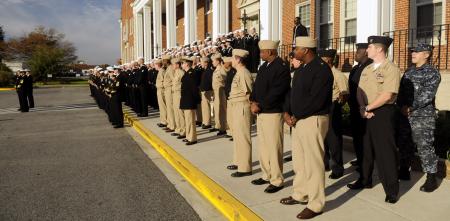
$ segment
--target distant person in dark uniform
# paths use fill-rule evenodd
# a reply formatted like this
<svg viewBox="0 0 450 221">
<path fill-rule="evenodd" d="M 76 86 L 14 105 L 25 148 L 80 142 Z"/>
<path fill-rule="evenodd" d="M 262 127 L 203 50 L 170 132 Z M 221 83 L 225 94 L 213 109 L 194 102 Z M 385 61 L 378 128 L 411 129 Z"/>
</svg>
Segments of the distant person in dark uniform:
<svg viewBox="0 0 450 221">
<path fill-rule="evenodd" d="M 33 86 L 33 78 L 31 74 L 31 71 L 27 69 L 25 69 L 25 74 L 24 78 L 25 82 L 25 93 L 26 101 L 28 102 L 29 106 L 29 108 L 34 108 L 35 104 L 34 106 Z"/>
<path fill-rule="evenodd" d="M 138 72 L 137 79 L 136 83 L 139 91 L 139 95 L 140 100 L 137 102 L 140 102 L 140 106 L 141 108 L 138 115 L 140 117 L 147 117 L 148 115 L 148 93 L 149 89 L 148 78 L 148 70 L 145 64 L 144 63 L 144 59 L 142 58 L 138 60 L 139 67 Z"/>
<path fill-rule="evenodd" d="M 296 17 L 294 23 L 295 21 L 295 25 L 293 31 L 292 44 L 294 48 L 296 37 L 303 36 L 308 36 L 308 32 L 306 27 L 301 24 L 301 20 L 300 17 Z"/>
<path fill-rule="evenodd" d="M 15 88 L 18 95 L 19 101 L 20 106 L 19 111 L 24 112 L 28 112 L 29 110 L 28 102 L 26 98 L 25 79 L 24 72 L 21 70 L 19 70 L 16 74 L 16 79 Z"/>
<path fill-rule="evenodd" d="M 356 156 L 356 160 L 352 161 L 351 164 L 353 166 L 358 166 L 358 171 L 361 171 L 363 148 L 363 138 L 365 127 L 365 119 L 361 117 L 360 112 L 360 108 L 357 99 L 357 95 L 358 85 L 360 81 L 361 74 L 365 67 L 369 65 L 373 62 L 367 55 L 367 51 L 368 43 L 356 43 L 357 50 L 355 54 L 355 61 L 359 63 L 351 70 L 348 81 L 349 89 L 349 98 L 348 102 L 350 110 L 351 131 L 353 139 L 353 145 L 355 152 Z"/>
</svg>

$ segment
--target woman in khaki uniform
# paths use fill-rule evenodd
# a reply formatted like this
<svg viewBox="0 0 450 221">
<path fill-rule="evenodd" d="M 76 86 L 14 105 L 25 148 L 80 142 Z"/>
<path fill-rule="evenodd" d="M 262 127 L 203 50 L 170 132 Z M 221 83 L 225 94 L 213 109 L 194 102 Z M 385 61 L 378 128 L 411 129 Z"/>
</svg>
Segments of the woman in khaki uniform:
<svg viewBox="0 0 450 221">
<path fill-rule="evenodd" d="M 221 55 L 217 53 L 212 56 L 212 62 L 215 69 L 212 80 L 212 85 L 214 93 L 214 112 L 215 128 L 209 131 L 212 132 L 219 131 L 217 136 L 226 135 L 226 99 L 225 92 L 226 72 L 223 66 L 223 61 Z"/>
<path fill-rule="evenodd" d="M 158 59 L 154 61 L 155 67 L 155 68 L 158 72 L 156 80 L 157 98 L 160 115 L 160 123 L 157 124 L 158 126 L 163 128 L 167 126 L 167 116 L 166 105 L 164 97 L 164 80 L 165 68 L 162 64 L 161 60 Z"/>
<path fill-rule="evenodd" d="M 170 55 L 162 55 L 163 63 L 166 62 L 168 66 L 165 72 L 164 77 L 164 95 L 166 104 L 167 118 L 167 127 L 166 132 L 170 133 L 175 131 L 175 121 L 173 105 L 173 97 L 172 88 L 174 71 L 173 67 L 169 64 L 171 59 Z"/>
<path fill-rule="evenodd" d="M 184 71 L 180 69 L 181 64 L 181 60 L 178 58 L 173 58 L 172 61 L 172 65 L 174 69 L 174 74 L 172 82 L 173 102 L 173 107 L 175 118 L 175 132 L 171 134 L 173 135 L 171 136 L 177 136 L 178 139 L 182 139 L 185 138 L 185 123 L 184 114 L 182 110 L 180 109 L 181 89 L 181 80 L 184 74 Z"/>
<path fill-rule="evenodd" d="M 245 66 L 244 59 L 248 56 L 249 52 L 241 49 L 234 49 L 232 53 L 233 57 L 232 63 L 234 68 L 236 68 L 236 74 L 233 79 L 229 98 L 232 115 L 233 137 L 234 150 L 236 158 L 236 163 L 238 167 L 238 171 L 230 175 L 233 177 L 237 177 L 250 176 L 252 173 L 252 167 L 251 128 L 251 121 L 252 117 L 251 114 L 249 97 L 252 89 L 253 80 L 249 71 Z"/>
</svg>

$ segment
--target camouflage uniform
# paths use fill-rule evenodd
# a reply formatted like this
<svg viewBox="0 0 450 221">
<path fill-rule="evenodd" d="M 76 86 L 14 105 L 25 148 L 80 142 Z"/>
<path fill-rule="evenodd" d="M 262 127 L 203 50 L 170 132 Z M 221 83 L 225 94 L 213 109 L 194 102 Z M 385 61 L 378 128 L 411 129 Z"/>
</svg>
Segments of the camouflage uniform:
<svg viewBox="0 0 450 221">
<path fill-rule="evenodd" d="M 414 146 L 416 147 L 422 163 L 422 168 L 425 173 L 436 173 L 438 160 L 433 146 L 436 114 L 434 103 L 436 92 L 441 79 L 439 72 L 428 63 L 418 68 L 412 67 L 406 71 L 402 78 L 398 97 L 397 104 L 401 107 L 405 106 L 410 107 L 411 112 L 409 118 L 401 115 L 399 119 L 398 144 L 400 152 L 400 165 L 404 167 L 409 167 L 411 159 L 414 154 Z"/>
</svg>

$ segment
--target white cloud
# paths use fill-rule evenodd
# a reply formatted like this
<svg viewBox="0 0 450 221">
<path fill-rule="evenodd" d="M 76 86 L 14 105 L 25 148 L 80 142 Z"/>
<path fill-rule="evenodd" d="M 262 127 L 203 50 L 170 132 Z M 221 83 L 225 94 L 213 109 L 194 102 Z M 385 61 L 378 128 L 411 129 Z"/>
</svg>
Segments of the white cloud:
<svg viewBox="0 0 450 221">
<path fill-rule="evenodd" d="M 1 0 L 0 5 L 0 25 L 3 25 L 7 36 L 17 36 L 30 31 L 38 25 L 55 28 L 66 35 L 66 39 L 74 43 L 78 50 L 77 54 L 79 58 L 93 64 L 106 63 L 113 64 L 120 56 L 120 30 L 118 20 L 120 16 L 120 5 L 117 0 L 112 5 L 110 1 L 103 1 L 83 0 L 79 1 L 61 0 Z"/>
</svg>

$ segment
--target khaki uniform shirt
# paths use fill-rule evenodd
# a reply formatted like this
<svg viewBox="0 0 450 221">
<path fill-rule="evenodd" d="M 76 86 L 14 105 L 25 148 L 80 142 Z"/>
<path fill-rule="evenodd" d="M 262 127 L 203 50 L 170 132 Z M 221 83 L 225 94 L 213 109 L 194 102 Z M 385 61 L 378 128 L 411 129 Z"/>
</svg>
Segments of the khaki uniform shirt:
<svg viewBox="0 0 450 221">
<path fill-rule="evenodd" d="M 336 101 L 339 97 L 339 95 L 349 94 L 348 83 L 348 81 L 344 74 L 340 71 L 334 67 L 333 66 L 332 71 L 334 80 L 333 85 L 332 97 L 332 101 Z"/>
<path fill-rule="evenodd" d="M 176 92 L 174 91 L 180 92 L 181 90 L 181 80 L 185 72 L 184 71 L 180 69 L 176 69 L 174 72 L 174 73 L 172 81 L 172 91 Z"/>
<path fill-rule="evenodd" d="M 164 81 L 165 69 L 161 68 L 158 73 L 156 80 L 156 88 L 159 89 L 164 89 Z"/>
<path fill-rule="evenodd" d="M 236 69 L 236 74 L 233 79 L 231 87 L 231 89 L 229 97 L 230 102 L 249 101 L 249 97 L 252 91 L 253 79 L 249 70 L 244 67 L 240 67 Z"/>
<path fill-rule="evenodd" d="M 174 71 L 173 67 L 169 65 L 166 70 L 164 77 L 164 88 L 167 89 L 171 89 L 172 87 L 173 81 Z"/>
<path fill-rule="evenodd" d="M 225 87 L 226 79 L 227 74 L 226 73 L 225 68 L 221 65 L 217 67 L 216 68 L 213 73 L 212 80 L 212 86 L 213 90 L 214 90 Z"/>
<path fill-rule="evenodd" d="M 388 92 L 396 94 L 391 100 L 385 104 L 391 104 L 395 103 L 399 89 L 401 72 L 399 68 L 394 64 L 390 61 L 386 60 L 385 62 L 381 64 L 376 68 L 373 63 L 367 66 L 362 72 L 359 84 L 360 92 L 363 96 L 365 105 L 372 103 L 383 92 Z"/>
</svg>

